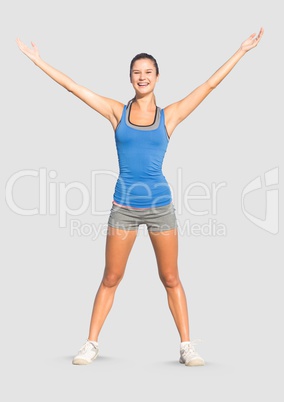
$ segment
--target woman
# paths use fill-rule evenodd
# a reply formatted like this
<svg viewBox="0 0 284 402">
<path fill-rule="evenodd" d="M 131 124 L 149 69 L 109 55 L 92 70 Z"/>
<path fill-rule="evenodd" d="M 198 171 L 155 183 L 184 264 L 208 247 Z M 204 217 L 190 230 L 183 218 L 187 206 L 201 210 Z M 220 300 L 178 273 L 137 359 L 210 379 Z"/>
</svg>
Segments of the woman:
<svg viewBox="0 0 284 402">
<path fill-rule="evenodd" d="M 22 52 L 50 77 L 110 121 L 114 130 L 120 170 L 113 198 L 113 205 L 110 212 L 106 240 L 106 257 L 103 277 L 94 301 L 88 338 L 72 361 L 73 364 L 81 365 L 90 363 L 95 360 L 99 353 L 98 338 L 104 322 L 112 306 L 116 290 L 124 274 L 129 255 L 137 235 L 139 224 L 146 224 L 156 257 L 160 279 L 165 287 L 167 294 L 169 307 L 174 319 L 180 338 L 180 362 L 188 366 L 197 366 L 204 365 L 204 360 L 197 352 L 190 338 L 189 323 L 186 296 L 179 276 L 177 260 L 178 252 L 178 235 L 175 211 L 169 186 L 162 172 L 162 163 L 170 138 L 178 124 L 186 118 L 227 75 L 244 55 L 258 44 L 264 32 L 262 27 L 257 35 L 253 34 L 241 44 L 240 48 L 206 81 L 181 100 L 161 109 L 157 107 L 154 94 L 155 85 L 159 78 L 159 67 L 154 57 L 144 52 L 135 56 L 130 65 L 130 80 L 135 92 L 135 97 L 126 105 L 114 100 L 99 95 L 80 85 L 42 60 L 37 47 L 33 42 L 31 50 L 18 38 L 17 43 Z"/>
</svg>

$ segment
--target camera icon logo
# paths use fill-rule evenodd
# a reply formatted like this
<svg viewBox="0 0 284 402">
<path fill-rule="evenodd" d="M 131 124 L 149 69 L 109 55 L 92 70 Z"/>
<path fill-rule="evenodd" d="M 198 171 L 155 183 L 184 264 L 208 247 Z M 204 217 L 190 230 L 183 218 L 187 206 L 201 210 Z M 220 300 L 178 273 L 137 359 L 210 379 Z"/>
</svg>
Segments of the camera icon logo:
<svg viewBox="0 0 284 402">
<path fill-rule="evenodd" d="M 269 187 L 265 190 L 266 198 L 266 204 L 265 219 L 260 219 L 259 217 L 255 216 L 248 212 L 245 208 L 245 198 L 248 194 L 260 189 L 264 187 L 260 176 L 259 176 L 246 185 L 242 192 L 242 201 L 241 199 L 242 210 L 244 214 L 252 223 L 266 231 L 272 234 L 277 234 L 279 231 L 279 188 L 274 188 L 270 189 L 268 188 L 279 184 L 279 168 L 277 167 L 267 171 L 264 175 L 265 187 Z"/>
</svg>

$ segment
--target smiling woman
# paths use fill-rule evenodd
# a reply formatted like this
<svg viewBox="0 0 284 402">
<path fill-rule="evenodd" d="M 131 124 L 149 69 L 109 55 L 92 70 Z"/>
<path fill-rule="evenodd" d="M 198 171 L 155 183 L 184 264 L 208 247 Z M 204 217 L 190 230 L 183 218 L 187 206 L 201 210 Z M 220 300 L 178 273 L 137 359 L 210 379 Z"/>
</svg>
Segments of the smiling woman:
<svg viewBox="0 0 284 402">
<path fill-rule="evenodd" d="M 159 80 L 159 68 L 156 60 L 153 56 L 146 53 L 140 53 L 135 56 L 132 60 L 130 64 L 130 80 L 135 90 L 136 96 L 129 102 L 132 102 L 140 98 L 140 99 L 148 93 L 152 92 L 154 101 L 154 106 L 156 106 L 156 99 L 153 92 L 156 84 Z M 156 113 L 156 107 L 153 107 L 143 111 L 135 109 L 135 103 L 132 109 L 132 113 L 133 121 L 136 121 L 135 125 L 148 126 L 153 119 L 152 117 L 153 113 Z"/>
<path fill-rule="evenodd" d="M 90 363 L 97 358 L 99 351 L 98 338 L 106 318 L 112 306 L 117 288 L 124 275 L 128 258 L 136 238 L 139 226 L 143 224 L 147 225 L 148 233 L 154 249 L 159 275 L 167 294 L 168 304 L 180 337 L 180 353 L 179 362 L 188 366 L 197 366 L 204 365 L 204 359 L 195 351 L 195 343 L 190 338 L 189 323 L 186 296 L 180 279 L 178 265 L 178 240 L 177 221 L 170 188 L 162 171 L 163 160 L 172 134 L 179 123 L 185 119 L 228 74 L 243 56 L 251 49 L 257 46 L 264 32 L 262 27 L 258 35 L 254 33 L 242 43 L 235 53 L 208 79 L 182 99 L 162 109 L 157 106 L 154 92 L 155 86 L 159 79 L 159 67 L 154 57 L 146 53 L 137 54 L 130 63 L 130 81 L 135 92 L 134 98 L 126 105 L 116 100 L 104 97 L 78 84 L 66 75 L 49 65 L 40 57 L 38 47 L 32 42 L 31 49 L 17 38 L 17 43 L 21 51 L 37 66 L 55 81 L 110 121 L 115 133 L 115 138 L 119 163 L 119 175 L 116 185 L 108 222 L 108 231 L 106 239 L 105 264 L 101 282 L 94 301 L 88 338 L 73 360 L 73 364 L 82 365 Z"/>
</svg>

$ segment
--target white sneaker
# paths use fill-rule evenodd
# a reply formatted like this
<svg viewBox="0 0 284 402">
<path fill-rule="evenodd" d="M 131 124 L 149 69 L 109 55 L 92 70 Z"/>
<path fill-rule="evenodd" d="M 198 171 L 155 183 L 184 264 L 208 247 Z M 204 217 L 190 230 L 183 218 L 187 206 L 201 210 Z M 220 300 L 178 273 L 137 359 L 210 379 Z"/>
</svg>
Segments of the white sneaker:
<svg viewBox="0 0 284 402">
<path fill-rule="evenodd" d="M 180 350 L 180 358 L 179 362 L 186 365 L 187 366 L 203 366 L 205 363 L 203 358 L 199 356 L 194 347 L 198 341 L 191 341 L 182 348 Z"/>
<path fill-rule="evenodd" d="M 90 363 L 94 360 L 95 360 L 99 352 L 98 343 L 94 341 L 90 341 L 88 339 L 86 342 L 79 351 L 77 355 L 73 358 L 72 364 L 79 365 L 85 365 Z"/>
</svg>

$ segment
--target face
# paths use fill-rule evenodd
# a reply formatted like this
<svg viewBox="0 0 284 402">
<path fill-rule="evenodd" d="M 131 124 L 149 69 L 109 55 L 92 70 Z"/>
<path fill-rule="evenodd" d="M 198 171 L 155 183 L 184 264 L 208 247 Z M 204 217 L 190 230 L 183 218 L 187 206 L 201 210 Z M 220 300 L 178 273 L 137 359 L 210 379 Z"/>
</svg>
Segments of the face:
<svg viewBox="0 0 284 402">
<path fill-rule="evenodd" d="M 152 60 L 145 58 L 147 59 L 142 59 L 136 60 L 132 68 L 130 80 L 137 94 L 147 94 L 153 91 L 156 83 L 160 77 L 156 75 L 156 69 L 154 64 Z"/>
</svg>

